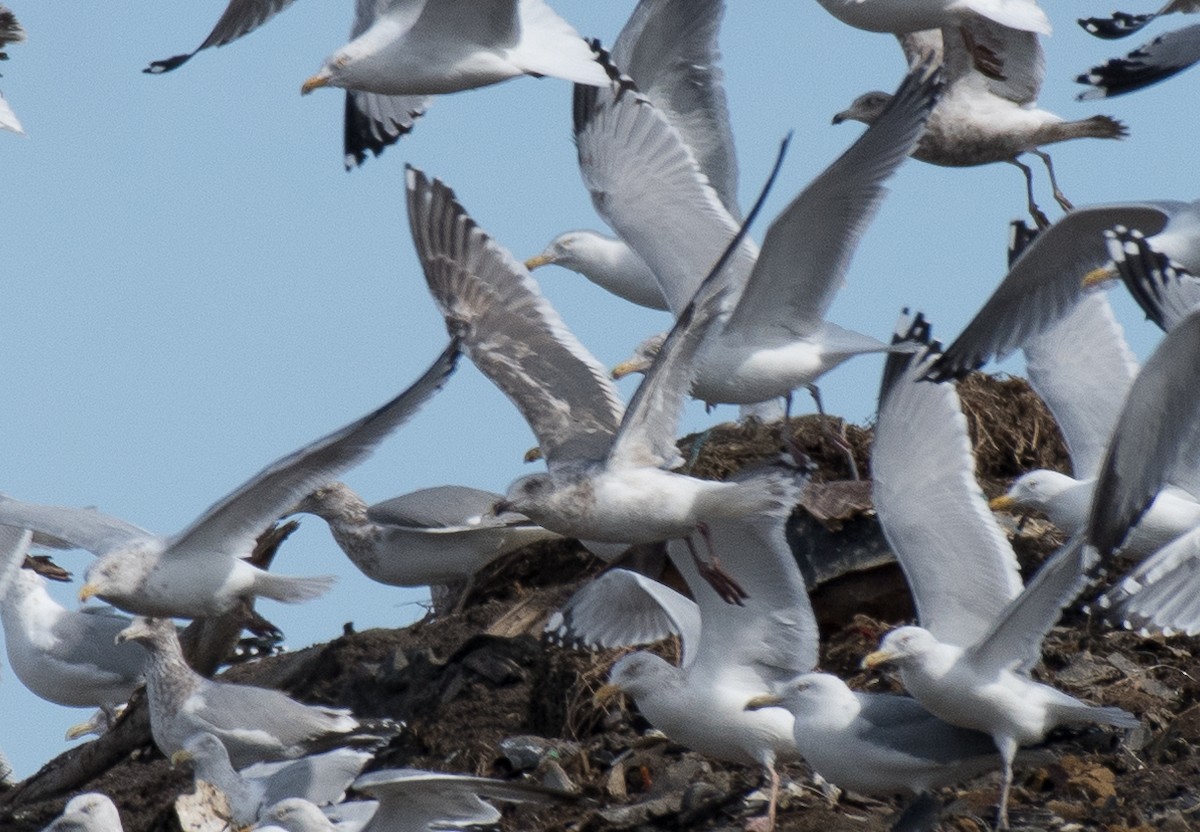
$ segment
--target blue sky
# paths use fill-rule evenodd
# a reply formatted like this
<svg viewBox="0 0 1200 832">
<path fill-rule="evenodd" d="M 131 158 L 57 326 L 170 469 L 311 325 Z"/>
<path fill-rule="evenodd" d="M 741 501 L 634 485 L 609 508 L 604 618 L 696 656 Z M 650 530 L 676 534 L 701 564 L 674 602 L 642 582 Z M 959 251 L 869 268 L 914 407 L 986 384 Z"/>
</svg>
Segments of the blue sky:
<svg viewBox="0 0 1200 832">
<path fill-rule="evenodd" d="M 0 132 L 0 262 L 4 323 L 0 330 L 0 490 L 30 501 L 94 506 L 158 532 L 174 532 L 265 464 L 368 411 L 414 380 L 440 350 L 446 337 L 413 254 L 404 212 L 403 165 L 407 161 L 448 182 L 481 225 L 521 258 L 535 254 L 557 231 L 599 226 L 579 178 L 570 132 L 570 86 L 552 79 L 527 79 L 438 99 L 411 136 L 351 174 L 341 169 L 341 91 L 299 96 L 299 86 L 346 37 L 352 4 L 300 2 L 255 34 L 161 78 L 143 75 L 142 66 L 199 44 L 223 8 L 222 2 L 12 3 L 30 41 L 10 47 L 0 87 L 28 131 L 26 139 Z M 745 203 L 753 198 L 785 132 L 797 135 L 764 217 L 771 217 L 859 134 L 859 125 L 830 126 L 830 117 L 864 90 L 894 88 L 904 68 L 893 39 L 846 28 L 813 3 L 731 0 L 721 40 Z M 1024 213 L 1023 180 L 1011 165 L 944 170 L 909 161 L 863 242 L 830 318 L 841 325 L 886 338 L 902 304 L 925 309 L 941 337 L 952 338 L 1003 275 L 1007 221 Z M 1133 134 L 1126 142 L 1080 141 L 1052 148 L 1061 185 L 1077 204 L 1148 198 L 1195 199 L 1200 189 L 1187 167 L 1200 126 L 1195 73 L 1111 102 L 1076 103 L 1073 75 L 1140 42 L 1104 43 L 1081 32 L 1073 19 L 1109 10 L 1073 0 L 1048 7 L 1056 32 L 1047 42 L 1047 81 L 1040 104 L 1069 119 L 1107 112 L 1127 121 Z M 534 440 L 514 408 L 466 361 L 446 390 L 346 480 L 371 502 L 433 484 L 458 483 L 499 490 L 525 470 L 520 459 Z M 281 572 L 340 576 L 329 596 L 296 608 L 263 601 L 260 610 L 284 629 L 293 648 L 332 638 L 348 620 L 360 628 L 404 625 L 420 615 L 425 592 L 374 585 L 350 566 L 321 522 L 308 517 L 276 561 Z M 582 341 L 609 365 L 667 322 L 663 314 L 636 309 L 562 270 L 539 270 L 544 290 Z M 23 777 L 64 749 L 63 731 L 88 714 L 37 701 L 6 668 L 0 672 L 0 744 Z M 821 385 L 828 410 L 859 422 L 872 417 L 880 361 L 863 357 L 826 376 Z M 583 34 L 611 41 L 635 3 L 558 0 L 553 6 Z M 1158 335 L 1122 297 L 1121 314 L 1139 355 L 1151 349 Z M 707 416 L 695 405 L 687 413 L 688 431 L 734 415 L 730 407 Z M 75 551 L 59 559 L 79 575 L 91 556 Z M 1039 200 L 1052 217 L 1058 214 L 1039 168 Z"/>
</svg>

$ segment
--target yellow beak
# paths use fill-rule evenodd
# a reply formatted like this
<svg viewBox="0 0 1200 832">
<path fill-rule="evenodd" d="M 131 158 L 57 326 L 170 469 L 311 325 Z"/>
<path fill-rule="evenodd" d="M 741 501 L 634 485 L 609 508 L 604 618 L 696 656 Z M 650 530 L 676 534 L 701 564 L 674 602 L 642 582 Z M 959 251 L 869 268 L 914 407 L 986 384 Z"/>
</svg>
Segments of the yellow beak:
<svg viewBox="0 0 1200 832">
<path fill-rule="evenodd" d="M 319 88 L 329 86 L 329 78 L 319 75 L 314 75 L 306 80 L 301 87 L 301 94 L 306 95 Z"/>
<path fill-rule="evenodd" d="M 191 761 L 193 757 L 191 753 L 184 749 L 181 749 L 174 752 L 170 757 L 170 761 L 173 766 L 177 766 L 183 763 Z"/>
<path fill-rule="evenodd" d="M 989 501 L 989 508 L 994 511 L 1011 511 L 1017 507 L 1017 503 L 1015 499 L 1007 495 L 1001 495 Z"/>
<path fill-rule="evenodd" d="M 864 669 L 871 669 L 894 658 L 892 653 L 884 650 L 877 650 L 864 657 L 860 665 Z"/>
<path fill-rule="evenodd" d="M 746 703 L 743 709 L 748 711 L 757 710 L 769 707 L 779 706 L 782 702 L 782 698 L 774 694 L 762 694 L 751 698 Z"/>
<path fill-rule="evenodd" d="M 93 727 L 90 723 L 86 722 L 72 726 L 68 729 L 65 735 L 66 740 L 74 740 L 87 734 L 92 732 Z"/>
<path fill-rule="evenodd" d="M 525 261 L 524 266 L 531 271 L 542 266 L 550 264 L 554 262 L 550 255 L 540 254 Z"/>
<path fill-rule="evenodd" d="M 98 594 L 99 589 L 94 583 L 85 583 L 83 587 L 80 590 L 78 598 L 79 597 L 80 602 L 85 602 L 89 599 Z"/>
<path fill-rule="evenodd" d="M 1103 266 L 1092 270 L 1085 275 L 1082 279 L 1081 284 L 1083 288 L 1091 288 L 1113 279 L 1117 278 L 1117 272 L 1112 266 Z"/>
<path fill-rule="evenodd" d="M 620 686 L 613 684 L 605 684 L 595 692 L 593 699 L 594 704 L 598 707 L 605 707 L 613 700 L 620 696 L 623 692 Z"/>
<path fill-rule="evenodd" d="M 629 360 L 616 365 L 611 371 L 612 378 L 618 380 L 630 374 L 644 371 L 644 367 L 641 362 L 634 360 Z"/>
</svg>

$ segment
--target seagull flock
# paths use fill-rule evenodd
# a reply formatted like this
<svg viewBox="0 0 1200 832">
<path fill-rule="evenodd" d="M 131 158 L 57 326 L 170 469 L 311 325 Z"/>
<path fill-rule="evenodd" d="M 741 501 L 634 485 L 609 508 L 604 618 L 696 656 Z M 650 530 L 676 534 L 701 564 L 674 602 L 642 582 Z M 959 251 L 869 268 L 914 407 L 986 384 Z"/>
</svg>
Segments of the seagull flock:
<svg viewBox="0 0 1200 832">
<path fill-rule="evenodd" d="M 752 829 L 775 828 L 782 762 L 803 760 L 822 784 L 865 794 L 914 796 L 909 812 L 936 812 L 936 790 L 997 771 L 996 826 L 1006 829 L 1013 770 L 1059 726 L 1100 725 L 1117 734 L 1140 725 L 1139 716 L 1102 702 L 1084 702 L 1033 678 L 1044 638 L 1066 609 L 1088 608 L 1101 625 L 1192 636 L 1200 632 L 1200 384 L 1200 204 L 1156 198 L 1076 207 L 1060 186 L 1046 146 L 1078 139 L 1120 139 L 1139 128 L 1102 113 L 1070 121 L 1035 106 L 1045 78 L 1045 39 L 1059 22 L 1032 0 L 822 0 L 813 5 L 895 49 L 900 72 L 829 118 L 867 125 L 768 221 L 757 243 L 755 221 L 802 140 L 785 137 L 757 201 L 743 211 L 719 42 L 724 0 L 640 0 L 612 44 L 584 38 L 543 0 L 393 0 L 356 3 L 350 38 L 296 83 L 303 94 L 344 90 L 343 164 L 353 170 L 373 155 L 402 156 L 406 133 L 439 130 L 434 98 L 532 75 L 571 90 L 562 123 L 571 127 L 583 187 L 612 233 L 565 229 L 536 253 L 512 251 L 454 190 L 453 173 L 404 165 L 403 196 L 414 250 L 447 336 L 425 354 L 392 361 L 405 387 L 376 409 L 269 463 L 170 534 L 155 534 L 91 506 L 53 505 L 0 493 L 0 606 L 10 674 L 42 699 L 96 712 L 67 736 L 110 731 L 132 693 L 144 684 L 154 745 L 219 795 L 233 829 L 449 829 L 496 822 L 500 813 L 486 800 L 551 802 L 571 798 L 536 784 L 398 769 L 361 773 L 403 725 L 297 702 L 277 691 L 207 679 L 187 664 L 176 623 L 243 611 L 258 598 L 317 607 L 334 578 L 279 573 L 248 562 L 261 533 L 291 515 L 316 515 L 364 577 L 387 585 L 451 587 L 460 610 L 480 569 L 500 556 L 538 540 L 573 537 L 612 565 L 551 615 L 547 639 L 579 649 L 626 648 L 596 700 L 627 696 L 670 739 L 714 758 L 762 767 L 771 799 Z M 871 352 L 885 356 L 870 473 L 878 521 L 908 580 L 918 620 L 886 634 L 863 667 L 894 667 L 906 694 L 861 693 L 819 667 L 820 631 L 783 529 L 815 469 L 795 450 L 722 481 L 695 478 L 676 448 L 685 401 L 741 405 L 748 419 L 791 410 L 793 392 L 838 384 L 839 366 Z M 835 300 L 897 172 L 910 158 L 949 168 L 1008 162 L 1023 170 L 1028 219 L 1013 222 L 1009 266 L 976 316 L 947 347 L 933 339 L 925 315 L 905 309 L 893 333 L 860 333 L 839 325 Z M 523 475 L 515 458 L 506 494 L 455 483 L 369 504 L 343 480 L 447 388 L 468 361 L 509 400 L 531 429 L 546 471 Z M 1073 473 L 1029 471 L 990 504 L 980 488 L 955 380 L 1018 349 L 1068 443 Z M 556 263 L 630 303 L 669 313 L 662 334 L 628 333 L 633 357 L 610 374 L 553 306 L 532 272 Z M 1116 96 L 1163 80 L 1200 59 L 1200 26 L 1178 29 L 1080 75 L 1084 100 Z M 196 51 L 150 62 L 151 76 L 179 70 L 200 52 L 247 36 L 292 5 L 291 0 L 233 0 Z M 1040 511 L 1070 539 L 1038 568 L 1024 575 L 995 512 Z M 59 604 L 28 556 L 31 548 L 90 551 L 74 610 Z M 1126 290 L 1164 334 L 1140 368 L 1115 319 L 1109 295 Z M 49 829 L 120 830 L 120 809 L 102 794 L 75 795 Z M 1123 38 L 1168 13 L 1200 11 L 1195 0 L 1174 0 L 1161 10 L 1079 20 L 1096 37 Z M 663 544 L 689 595 L 616 561 L 631 544 Z M 17 77 L 27 34 L 12 11 L 0 5 L 0 54 Z M 1024 153 L 1040 157 L 1061 215 L 1053 222 L 1034 198 L 1040 187 Z M 682 642 L 679 666 L 641 648 L 671 635 Z M 26 131 L 1 96 L 0 129 Z M 644 374 L 629 398 L 612 375 Z M 896 306 L 937 300 L 909 297 L 891 280 Z M 348 789 L 373 800 L 344 802 Z"/>
</svg>

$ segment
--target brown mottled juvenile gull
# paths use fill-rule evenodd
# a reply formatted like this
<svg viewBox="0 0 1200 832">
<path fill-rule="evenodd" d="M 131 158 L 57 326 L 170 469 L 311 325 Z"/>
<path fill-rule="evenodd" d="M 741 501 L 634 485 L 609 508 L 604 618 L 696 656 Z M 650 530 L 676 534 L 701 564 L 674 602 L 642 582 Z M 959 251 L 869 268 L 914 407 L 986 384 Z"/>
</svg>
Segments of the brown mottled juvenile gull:
<svg viewBox="0 0 1200 832">
<path fill-rule="evenodd" d="M 137 641 L 151 654 L 145 678 L 151 721 L 151 731 L 156 745 L 168 758 L 183 748 L 188 738 L 200 732 L 210 732 L 224 744 L 232 766 L 238 770 L 257 762 L 296 758 L 340 746 L 377 746 L 383 737 L 364 729 L 348 710 L 304 705 L 275 690 L 206 679 L 190 668 L 184 660 L 174 625 L 168 620 L 139 617 L 116 637 L 118 641 Z M 379 727 L 383 736 L 396 733 L 391 723 Z"/>
<path fill-rule="evenodd" d="M 3 623 L 8 661 L 16 677 L 38 697 L 64 706 L 101 708 L 104 725 L 110 724 L 119 708 L 142 682 L 147 655 L 138 645 L 116 645 L 113 638 L 132 621 L 109 607 L 69 611 L 56 602 L 46 589 L 44 579 L 31 570 L 21 568 L 31 536 L 28 531 L 0 525 L 0 559 L 17 566 L 0 591 L 0 619 Z M 91 730 L 91 725 L 73 727 L 66 736 L 71 740 Z"/>
<path fill-rule="evenodd" d="M 990 734 L 1005 762 L 998 808 L 999 827 L 1008 828 L 1007 805 L 1017 747 L 1041 742 L 1056 726 L 1091 723 L 1136 728 L 1137 719 L 1119 708 L 1092 706 L 1031 678 L 1030 671 L 1040 658 L 1042 640 L 1068 605 L 1084 590 L 1095 556 L 1080 534 L 1047 561 L 1023 588 L 1015 553 L 997 524 L 974 477 L 975 464 L 965 418 L 952 385 L 932 385 L 922 379 L 936 352 L 935 344 L 925 354 L 888 356 L 872 453 L 873 498 L 882 529 L 905 574 L 914 598 L 920 626 L 905 626 L 890 632 L 863 662 L 866 668 L 890 661 L 898 666 L 906 690 L 925 708 L 948 723 Z"/>
<path fill-rule="evenodd" d="M 1047 168 L 1055 198 L 1066 211 L 1073 207 L 1058 187 L 1049 155 L 1038 148 L 1043 145 L 1083 137 L 1119 139 L 1128 134 L 1124 125 L 1111 117 L 1100 115 L 1081 120 L 1067 121 L 1035 105 L 1044 78 L 1044 56 L 1037 33 L 1012 29 L 977 16 L 954 25 L 901 37 L 901 44 L 910 63 L 935 55 L 944 58 L 947 88 L 929 119 L 927 129 L 911 155 L 921 161 L 949 167 L 970 166 L 1003 161 L 1016 165 L 1025 174 L 1029 211 L 1041 228 L 1049 224 L 1034 200 L 1031 170 L 1016 158 L 1025 151 L 1041 157 Z M 833 124 L 852 119 L 871 124 L 879 117 L 891 96 L 874 90 L 858 97 L 849 108 L 833 116 Z"/>
<path fill-rule="evenodd" d="M 242 828 L 254 823 L 267 808 L 287 798 L 303 798 L 318 806 L 337 803 L 343 799 L 346 790 L 373 756 L 370 752 L 344 748 L 281 762 L 257 763 L 238 771 L 233 769 L 228 753 L 220 739 L 208 732 L 200 732 L 188 738 L 181 749 L 170 756 L 174 765 L 189 761 L 193 767 L 194 780 L 212 784 L 226 796 L 234 828 Z"/>
<path fill-rule="evenodd" d="M 615 543 L 646 543 L 705 534 L 707 521 L 749 515 L 772 503 L 777 478 L 772 474 L 741 483 L 701 480 L 668 470 L 681 462 L 674 439 L 684 396 L 694 374 L 694 355 L 718 312 L 724 291 L 718 270 L 680 317 L 661 352 L 624 414 L 617 392 L 601 366 L 572 335 L 540 293 L 526 268 L 474 223 L 446 185 L 412 168 L 408 170 L 409 222 L 430 290 L 452 330 L 462 333 L 464 349 L 478 367 L 514 402 L 536 435 L 550 472 L 522 477 L 513 483 L 496 511 L 518 511 L 547 528 L 572 537 Z M 722 595 L 734 601 L 741 593 L 715 561 L 700 567 Z"/>
<path fill-rule="evenodd" d="M 0 522 L 50 534 L 99 555 L 87 570 L 87 581 L 80 593 L 81 600 L 96 596 L 132 613 L 189 618 L 218 614 L 234 607 L 241 598 L 260 596 L 291 603 L 307 600 L 325 592 L 334 579 L 279 576 L 253 566 L 242 559 L 252 552 L 257 536 L 310 492 L 367 457 L 384 438 L 411 417 L 444 383 L 454 368 L 458 353 L 458 341 L 453 341 L 416 383 L 376 411 L 272 463 L 210 508 L 182 532 L 166 538 L 92 510 L 25 503 L 0 495 Z"/>
</svg>

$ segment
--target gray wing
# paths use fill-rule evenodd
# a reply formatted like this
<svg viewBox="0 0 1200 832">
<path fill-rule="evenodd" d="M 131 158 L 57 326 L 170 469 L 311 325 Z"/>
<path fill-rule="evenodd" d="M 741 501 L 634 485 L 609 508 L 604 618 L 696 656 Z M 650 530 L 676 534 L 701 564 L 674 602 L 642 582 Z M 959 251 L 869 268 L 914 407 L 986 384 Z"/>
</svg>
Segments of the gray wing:
<svg viewBox="0 0 1200 832">
<path fill-rule="evenodd" d="M 682 136 L 653 104 L 624 85 L 608 90 L 576 85 L 574 97 L 574 128 L 581 173 L 596 210 L 615 231 L 640 256 L 654 274 L 671 311 L 678 317 L 738 231 L 738 225 L 707 180 Z M 752 242 L 743 241 L 731 267 L 739 285 L 750 272 L 757 252 Z"/>
<path fill-rule="evenodd" d="M 368 519 L 376 523 L 426 529 L 447 529 L 476 528 L 488 525 L 501 526 L 509 524 L 490 515 L 494 503 L 502 499 L 502 495 L 489 491 L 463 486 L 447 485 L 422 489 L 374 504 L 367 509 Z"/>
<path fill-rule="evenodd" d="M 1021 592 L 1022 582 L 1015 553 L 997 522 L 975 477 L 975 460 L 966 420 L 953 385 L 934 385 L 920 380 L 938 353 L 927 348 L 919 353 L 890 353 L 887 360 L 872 451 L 872 497 L 882 530 L 902 567 L 913 596 L 920 623 L 941 641 L 966 648 L 985 636 L 1007 603 Z M 918 337 L 928 343 L 928 330 L 919 317 L 912 328 L 897 333 L 897 339 Z"/>
<path fill-rule="evenodd" d="M 373 758 L 372 753 L 345 748 L 340 748 L 325 753 L 307 756 L 297 760 L 256 764 L 243 769 L 240 773 L 243 777 L 260 778 L 264 787 L 262 806 L 270 806 L 286 798 L 299 797 L 318 805 L 335 804 L 342 800 L 348 787 Z"/>
<path fill-rule="evenodd" d="M 134 540 L 158 537 L 153 534 L 133 525 L 90 508 L 59 507 L 24 502 L 0 494 L 0 523 L 47 534 L 98 555 L 102 555 Z"/>
<path fill-rule="evenodd" d="M 713 547 L 726 570 L 738 581 L 748 596 L 742 605 L 726 603 L 699 574 L 685 541 L 675 540 L 668 542 L 668 554 L 687 582 L 699 608 L 702 635 L 693 661 L 698 673 L 713 673 L 717 679 L 744 668 L 768 683 L 782 683 L 814 668 L 818 659 L 819 633 L 805 583 L 786 539 L 785 526 L 805 484 L 791 472 L 756 474 L 774 497 L 774 506 L 757 514 L 734 520 L 710 521 L 709 526 Z"/>
<path fill-rule="evenodd" d="M 1200 632 L 1200 528 L 1178 538 L 1145 560 L 1098 599 L 1094 605 L 1105 617 L 1126 627 L 1141 631 L 1160 631 L 1167 634 L 1180 633 L 1193 636 Z"/>
<path fill-rule="evenodd" d="M 141 678 L 146 668 L 147 654 L 144 648 L 132 643 L 115 644 L 116 634 L 130 625 L 132 619 L 111 607 L 101 606 L 69 611 L 59 619 L 52 632 L 56 642 L 52 655 L 70 665 L 91 665 L 102 671 L 127 679 L 132 686 Z"/>
<path fill-rule="evenodd" d="M 700 638 L 700 613 L 696 603 L 657 581 L 627 569 L 613 569 L 585 584 L 546 622 L 545 635 L 557 643 L 593 650 L 646 645 L 677 634 L 681 639 L 683 654 L 681 664 L 686 667 L 691 661 Z"/>
<path fill-rule="evenodd" d="M 343 734 L 353 729 L 357 723 L 347 710 L 304 705 L 276 690 L 252 686 L 226 683 L 197 678 L 197 688 L 190 698 L 201 705 L 188 711 L 188 718 L 202 724 L 196 730 L 206 730 L 219 737 L 228 750 L 235 766 L 246 764 L 239 761 L 239 736 L 244 735 L 255 745 L 261 745 L 267 735 L 284 747 L 301 745 L 330 733 Z"/>
<path fill-rule="evenodd" d="M 1149 319 L 1166 332 L 1178 324 L 1187 314 L 1200 305 L 1200 278 L 1188 271 L 1165 254 L 1156 250 L 1139 230 L 1122 228 L 1105 232 L 1109 251 L 1120 278 Z"/>
<path fill-rule="evenodd" d="M 1086 273 L 1108 262 L 1103 232 L 1117 224 L 1141 228 L 1148 233 L 1158 233 L 1169 218 L 1169 212 L 1150 202 L 1094 206 L 1075 209 L 1038 235 L 1014 263 L 1006 276 L 980 310 L 932 368 L 928 377 L 939 382 L 961 376 L 993 359 L 1003 358 L 1036 334 L 1042 332 L 1065 315 L 1082 292 L 1081 281 Z"/>
<path fill-rule="evenodd" d="M 1039 36 L 1036 32 L 1014 29 L 978 15 L 961 16 L 955 25 L 942 28 L 947 85 L 956 87 L 956 96 L 966 92 L 984 99 L 988 96 L 994 96 L 1023 105 L 1033 104 L 1036 100 L 1044 77 L 1045 62 Z"/>
<path fill-rule="evenodd" d="M 1023 348 L 1029 381 L 1055 417 L 1067 444 L 1075 478 L 1080 479 L 1092 478 L 1098 471 L 1124 401 L 1138 370 L 1138 364 L 1126 341 L 1105 293 L 1091 292 L 1078 298 L 1065 316 L 1042 331 L 1026 339 Z"/>
<path fill-rule="evenodd" d="M 803 335 L 815 333 L 823 326 L 825 313 L 842 283 L 855 247 L 886 193 L 883 183 L 904 161 L 923 132 L 926 121 L 936 102 L 940 74 L 924 63 L 908 74 L 881 116 L 852 146 L 810 183 L 772 223 L 746 286 L 726 326 L 726 331 L 755 333 L 765 329 L 778 329 Z"/>
<path fill-rule="evenodd" d="M 749 226 L 760 211 L 780 168 L 791 136 L 782 142 L 773 168 L 762 190 L 738 232 L 725 248 L 687 306 L 683 309 L 655 356 L 627 409 L 607 460 L 608 467 L 637 467 L 654 465 L 667 468 L 681 464 L 675 438 L 681 416 L 684 401 L 698 370 L 696 354 L 727 306 L 726 299 L 736 288 L 739 276 L 736 263 L 744 248 L 742 244 Z"/>
<path fill-rule="evenodd" d="M 1200 23 L 1158 36 L 1121 57 L 1111 59 L 1076 77 L 1076 82 L 1093 87 L 1077 95 L 1078 100 L 1100 99 L 1121 95 L 1153 85 L 1187 69 L 1200 60 Z"/>
<path fill-rule="evenodd" d="M 932 715 L 914 700 L 906 696 L 887 694 L 856 692 L 861 707 L 858 736 L 862 739 L 879 746 L 906 754 L 915 758 L 948 766 L 974 757 L 997 754 L 995 744 L 989 736 L 980 732 L 951 725 Z"/>
<path fill-rule="evenodd" d="M 358 778 L 353 785 L 355 789 L 378 799 L 381 805 L 363 832 L 430 832 L 437 829 L 455 829 L 461 826 L 495 824 L 502 815 L 484 798 L 518 802 L 555 803 L 576 800 L 575 796 L 533 784 L 501 781 L 466 775 L 446 774 L 407 769 L 394 769 L 374 772 Z"/>
<path fill-rule="evenodd" d="M 186 557 L 218 551 L 252 551 L 257 536 L 279 517 L 287 512 L 303 497 L 370 455 L 382 440 L 416 413 L 446 382 L 456 366 L 460 345 L 458 339 L 453 340 L 418 380 L 388 403 L 364 417 L 276 461 L 210 508 L 190 526 L 170 541 L 165 557 Z"/>
<path fill-rule="evenodd" d="M 1136 524 L 1159 491 L 1167 484 L 1189 482 L 1196 477 L 1193 470 L 1200 453 L 1200 389 L 1196 375 L 1200 367 L 1200 310 L 1190 314 L 1164 337 L 1137 377 L 1127 397 L 1097 481 L 1089 522 L 1089 540 L 1106 560 L 1121 544 L 1131 527 Z"/>
<path fill-rule="evenodd" d="M 1074 601 L 1087 585 L 1089 578 L 1088 571 L 1095 563 L 1095 553 L 1086 546 L 1082 535 L 1077 535 L 1046 561 L 1021 593 L 1002 612 L 986 637 L 967 651 L 967 660 L 982 672 L 998 672 L 1004 669 L 1029 671 L 1041 657 L 1043 639 L 1060 618 L 1064 607 Z"/>
<path fill-rule="evenodd" d="M 410 167 L 407 171 L 408 209 L 413 238 L 431 291 L 451 330 L 461 333 L 465 350 L 479 369 L 517 406 L 536 436 L 549 467 L 605 458 L 623 413 L 619 396 L 605 369 L 570 332 L 523 265 L 474 223 L 446 185 Z"/>
<path fill-rule="evenodd" d="M 229 4 L 206 39 L 192 52 L 174 56 L 166 59 L 154 61 L 143 71 L 152 74 L 161 74 L 175 69 L 181 66 L 202 50 L 225 45 L 253 31 L 292 4 L 293 0 L 230 0 Z"/>
<path fill-rule="evenodd" d="M 355 90 L 347 90 L 345 97 L 344 122 L 344 163 L 347 170 L 360 165 L 366 160 L 368 152 L 377 156 L 413 129 L 417 118 L 423 115 L 431 102 L 433 96 L 390 96 Z"/>
<path fill-rule="evenodd" d="M 29 530 L 12 526 L 0 525 L 0 602 L 4 599 L 7 592 L 8 585 L 16 571 L 22 567 L 30 545 L 32 534 Z"/>
<path fill-rule="evenodd" d="M 724 85 L 724 74 L 719 65 L 718 33 L 724 12 L 724 0 L 641 0 L 615 41 L 612 50 L 613 62 L 666 117 L 669 123 L 677 129 L 724 206 L 735 221 L 741 217 L 737 199 L 737 163 Z"/>
</svg>

